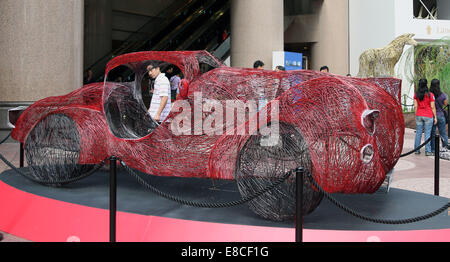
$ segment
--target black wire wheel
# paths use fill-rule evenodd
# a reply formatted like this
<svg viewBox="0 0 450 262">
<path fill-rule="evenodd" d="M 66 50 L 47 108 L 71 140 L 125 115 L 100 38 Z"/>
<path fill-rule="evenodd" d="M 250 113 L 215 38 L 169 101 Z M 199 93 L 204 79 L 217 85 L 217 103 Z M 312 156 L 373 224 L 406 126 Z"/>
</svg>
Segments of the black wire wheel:
<svg viewBox="0 0 450 262">
<path fill-rule="evenodd" d="M 61 114 L 54 114 L 46 117 L 39 122 L 27 136 L 24 147 L 28 165 L 31 171 L 29 175 L 36 181 L 40 181 L 43 184 L 54 186 L 61 186 L 68 182 L 60 182 L 74 179 L 93 169 L 94 165 L 82 165 L 78 164 L 80 149 L 80 137 L 75 122 L 68 116 Z"/>
<path fill-rule="evenodd" d="M 250 195 L 259 190 L 268 186 L 290 171 L 294 172 L 280 185 L 249 202 L 249 208 L 255 213 L 263 218 L 278 221 L 283 221 L 294 220 L 295 216 L 295 202 L 296 204 L 295 192 L 295 168 L 301 166 L 305 171 L 303 177 L 303 214 L 310 214 L 321 202 L 323 195 L 313 187 L 306 174 L 311 169 L 311 161 L 308 150 L 307 144 L 297 129 L 290 125 L 279 123 L 279 135 L 263 136 L 259 134 L 251 136 L 239 153 L 236 167 L 235 178 L 240 192 L 243 197 Z"/>
</svg>

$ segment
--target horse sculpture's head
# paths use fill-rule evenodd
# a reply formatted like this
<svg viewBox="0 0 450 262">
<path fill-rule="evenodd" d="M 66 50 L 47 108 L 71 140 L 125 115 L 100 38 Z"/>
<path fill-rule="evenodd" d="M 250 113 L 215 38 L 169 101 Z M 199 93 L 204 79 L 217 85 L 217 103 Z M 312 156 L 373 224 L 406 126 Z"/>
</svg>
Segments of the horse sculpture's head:
<svg viewBox="0 0 450 262">
<path fill-rule="evenodd" d="M 412 38 L 416 35 L 415 34 L 409 33 L 405 34 L 404 34 L 398 37 L 399 41 L 403 42 L 406 46 L 407 45 L 417 46 L 418 43 Z"/>
</svg>

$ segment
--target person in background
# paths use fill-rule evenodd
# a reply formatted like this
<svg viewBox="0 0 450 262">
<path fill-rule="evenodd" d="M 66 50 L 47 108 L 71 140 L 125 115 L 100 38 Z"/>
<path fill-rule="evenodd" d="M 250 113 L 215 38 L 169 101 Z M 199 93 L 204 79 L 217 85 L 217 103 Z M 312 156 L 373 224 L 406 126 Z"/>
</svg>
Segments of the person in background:
<svg viewBox="0 0 450 262">
<path fill-rule="evenodd" d="M 328 66 L 324 65 L 326 66 L 322 66 L 320 69 L 320 72 L 324 72 L 329 73 L 329 69 Z"/>
<path fill-rule="evenodd" d="M 431 132 L 431 138 L 432 136 L 431 145 L 431 150 L 434 151 L 435 145 L 435 139 L 436 129 L 438 127 L 440 136 L 443 142 L 442 144 L 444 148 L 446 147 L 450 149 L 448 145 L 448 136 L 446 128 L 446 121 L 443 108 L 448 105 L 448 99 L 447 95 L 440 90 L 440 81 L 437 79 L 432 79 L 430 86 L 430 91 L 434 94 L 435 98 L 435 103 L 437 119 L 437 125 L 433 125 Z"/>
<path fill-rule="evenodd" d="M 171 100 L 169 99 L 171 92 L 170 82 L 169 81 L 165 74 L 161 72 L 161 65 L 157 61 L 147 66 L 147 70 L 150 78 L 155 79 L 153 87 L 153 93 L 149 109 L 149 114 L 155 121 L 159 123 L 164 121 L 167 116 L 170 112 L 171 108 Z"/>
<path fill-rule="evenodd" d="M 264 63 L 260 60 L 258 60 L 254 62 L 253 67 L 255 69 L 263 69 Z"/>
<path fill-rule="evenodd" d="M 226 29 L 224 29 L 222 33 L 221 38 L 222 42 L 226 40 L 228 36 L 228 33 Z"/>
<path fill-rule="evenodd" d="M 85 85 L 87 84 L 94 83 L 93 72 L 91 69 L 88 69 L 86 72 L 86 74 L 83 80 L 83 84 Z"/>
<path fill-rule="evenodd" d="M 259 111 L 267 104 L 267 100 L 265 97 L 265 91 L 263 86 L 259 87 L 257 93 L 259 97 L 258 106 L 258 111 Z M 255 69 L 263 69 L 264 63 L 260 60 L 258 60 L 254 62 L 253 67 Z"/>
<path fill-rule="evenodd" d="M 414 106 L 416 114 L 416 129 L 415 144 L 414 148 L 420 147 L 421 141 L 422 133 L 424 133 L 424 141 L 426 141 L 430 138 L 432 126 L 437 123 L 435 103 L 435 99 L 433 93 L 430 93 L 427 86 L 427 79 L 420 79 L 417 92 L 414 96 Z M 425 155 L 429 156 L 433 155 L 430 141 L 425 146 Z M 414 153 L 420 154 L 419 149 Z"/>
<path fill-rule="evenodd" d="M 279 66 L 281 65 L 275 67 L 275 71 L 279 72 L 280 71 L 285 71 L 285 67 L 283 66 Z"/>
<path fill-rule="evenodd" d="M 181 79 L 180 77 L 181 73 L 180 70 L 174 69 L 174 67 L 172 66 L 168 69 L 167 73 L 168 73 L 170 77 L 171 93 L 171 99 L 174 100 L 175 100 L 178 93 L 179 93 L 178 89 L 180 84 Z"/>
</svg>

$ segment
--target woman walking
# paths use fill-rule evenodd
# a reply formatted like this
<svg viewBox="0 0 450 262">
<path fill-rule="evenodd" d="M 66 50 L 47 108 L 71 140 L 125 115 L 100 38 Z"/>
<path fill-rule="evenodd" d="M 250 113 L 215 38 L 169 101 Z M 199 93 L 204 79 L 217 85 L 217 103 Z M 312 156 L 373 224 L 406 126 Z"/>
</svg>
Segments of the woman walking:
<svg viewBox="0 0 450 262">
<path fill-rule="evenodd" d="M 430 91 L 434 94 L 435 98 L 435 102 L 437 119 L 437 125 L 433 125 L 431 133 L 432 138 L 431 143 L 431 148 L 434 152 L 435 145 L 435 141 L 436 127 L 439 129 L 439 133 L 441 138 L 443 142 L 442 144 L 444 148 L 448 146 L 448 135 L 446 129 L 446 122 L 444 114 L 444 107 L 448 105 L 448 100 L 447 95 L 440 90 L 440 81 L 437 79 L 432 79 L 430 86 Z"/>
<path fill-rule="evenodd" d="M 427 79 L 420 79 L 418 88 L 417 92 L 414 96 L 414 106 L 416 114 L 416 125 L 415 148 L 419 147 L 421 143 L 422 132 L 424 134 L 424 141 L 426 141 L 430 138 L 433 125 L 437 123 L 435 104 L 435 99 L 433 94 L 428 91 L 427 83 Z M 425 155 L 429 156 L 433 155 L 430 142 L 425 144 Z M 414 153 L 420 154 L 419 149 Z"/>
</svg>

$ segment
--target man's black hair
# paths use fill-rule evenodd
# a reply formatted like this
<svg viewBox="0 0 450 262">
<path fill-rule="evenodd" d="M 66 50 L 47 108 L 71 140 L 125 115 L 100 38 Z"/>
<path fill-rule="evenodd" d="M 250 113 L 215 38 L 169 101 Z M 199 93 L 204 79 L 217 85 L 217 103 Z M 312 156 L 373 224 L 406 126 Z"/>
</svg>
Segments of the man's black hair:
<svg viewBox="0 0 450 262">
<path fill-rule="evenodd" d="M 254 62 L 253 67 L 254 68 L 256 69 L 257 68 L 261 66 L 264 66 L 264 63 L 262 61 L 258 60 Z"/>
<path fill-rule="evenodd" d="M 328 73 L 329 71 L 329 70 L 328 66 L 322 66 L 319 71 L 326 70 L 327 70 Z"/>
</svg>

